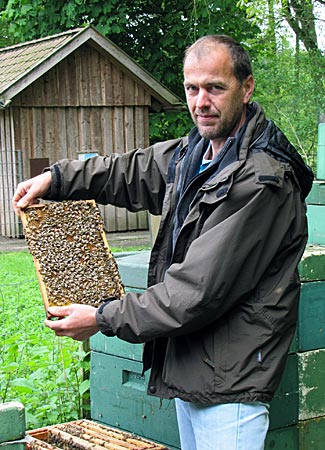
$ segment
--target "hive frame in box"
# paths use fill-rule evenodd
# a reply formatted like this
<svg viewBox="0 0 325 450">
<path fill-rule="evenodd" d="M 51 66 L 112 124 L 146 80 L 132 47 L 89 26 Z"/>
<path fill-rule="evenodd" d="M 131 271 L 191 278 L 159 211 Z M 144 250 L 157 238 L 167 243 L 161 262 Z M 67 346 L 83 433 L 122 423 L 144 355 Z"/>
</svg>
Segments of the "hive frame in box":
<svg viewBox="0 0 325 450">
<path fill-rule="evenodd" d="M 55 202 L 32 205 L 21 212 L 21 217 L 29 250 L 32 255 L 39 283 L 43 301 L 46 311 L 49 306 L 63 306 L 73 303 L 89 304 L 96 307 L 108 298 L 114 297 L 119 298 L 123 295 L 124 289 L 118 271 L 117 264 L 110 250 L 103 227 L 101 216 L 95 201 L 91 200 Z"/>
<path fill-rule="evenodd" d="M 29 431 L 28 436 L 27 450 L 37 450 L 42 449 L 53 450 L 63 448 L 67 448 L 67 445 L 72 446 L 75 444 L 75 448 L 86 450 L 106 450 L 110 449 L 141 450 L 169 450 L 165 446 L 134 434 L 85 419 L 81 419 L 75 421 L 51 426 L 35 430 Z"/>
</svg>

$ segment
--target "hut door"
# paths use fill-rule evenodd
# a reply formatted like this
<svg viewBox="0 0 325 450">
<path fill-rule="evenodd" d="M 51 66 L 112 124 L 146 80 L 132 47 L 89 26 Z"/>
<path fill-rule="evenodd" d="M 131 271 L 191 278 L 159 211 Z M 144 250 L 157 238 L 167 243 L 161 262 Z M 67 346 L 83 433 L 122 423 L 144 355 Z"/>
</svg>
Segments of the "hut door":
<svg viewBox="0 0 325 450">
<path fill-rule="evenodd" d="M 49 158 L 32 158 L 34 159 L 30 159 L 30 176 L 33 177 L 38 175 L 42 173 L 43 169 L 44 169 L 47 167 L 49 167 Z"/>
</svg>

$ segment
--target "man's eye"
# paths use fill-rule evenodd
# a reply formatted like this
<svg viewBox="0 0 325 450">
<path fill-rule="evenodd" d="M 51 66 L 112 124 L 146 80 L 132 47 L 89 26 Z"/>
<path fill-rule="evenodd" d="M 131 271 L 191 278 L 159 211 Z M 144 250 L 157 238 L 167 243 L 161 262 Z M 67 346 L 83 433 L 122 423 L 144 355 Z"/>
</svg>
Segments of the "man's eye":
<svg viewBox="0 0 325 450">
<path fill-rule="evenodd" d="M 212 91 L 218 91 L 223 90 L 223 87 L 219 85 L 213 85 L 211 88 Z"/>
<path fill-rule="evenodd" d="M 198 89 L 194 86 L 186 86 L 186 91 L 191 93 L 192 92 L 196 92 L 197 90 Z"/>
</svg>

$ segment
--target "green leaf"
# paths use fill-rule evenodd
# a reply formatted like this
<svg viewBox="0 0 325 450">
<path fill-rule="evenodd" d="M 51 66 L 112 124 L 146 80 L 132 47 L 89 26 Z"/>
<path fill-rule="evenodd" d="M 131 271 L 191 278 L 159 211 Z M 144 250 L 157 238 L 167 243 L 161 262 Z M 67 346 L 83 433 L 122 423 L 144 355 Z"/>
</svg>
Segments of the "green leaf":
<svg viewBox="0 0 325 450">
<path fill-rule="evenodd" d="M 90 386 L 90 380 L 85 380 L 80 384 L 79 389 L 79 393 L 81 396 L 86 392 L 89 390 Z"/>
<path fill-rule="evenodd" d="M 31 393 L 37 391 L 37 388 L 35 387 L 33 382 L 24 378 L 16 378 L 16 379 L 12 381 L 12 385 L 15 386 L 16 390 L 20 391 L 21 392 Z"/>
</svg>

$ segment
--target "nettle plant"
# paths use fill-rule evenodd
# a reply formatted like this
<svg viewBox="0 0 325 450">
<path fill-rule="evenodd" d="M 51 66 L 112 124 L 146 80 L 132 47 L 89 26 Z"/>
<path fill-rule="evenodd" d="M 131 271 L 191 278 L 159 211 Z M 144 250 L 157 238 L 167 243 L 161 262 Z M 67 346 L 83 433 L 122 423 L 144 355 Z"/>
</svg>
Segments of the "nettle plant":
<svg viewBox="0 0 325 450">
<path fill-rule="evenodd" d="M 89 372 L 89 359 L 83 345 L 68 338 L 57 338 L 43 323 L 45 316 L 43 304 L 31 256 L 26 251 L 16 253 L 0 253 L 0 294 L 1 324 L 0 367 L 0 402 L 19 401 L 25 405 L 27 428 L 29 429 L 76 419 L 87 416 L 89 393 L 89 380 L 86 376 Z"/>
</svg>

